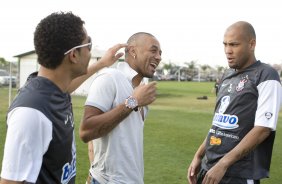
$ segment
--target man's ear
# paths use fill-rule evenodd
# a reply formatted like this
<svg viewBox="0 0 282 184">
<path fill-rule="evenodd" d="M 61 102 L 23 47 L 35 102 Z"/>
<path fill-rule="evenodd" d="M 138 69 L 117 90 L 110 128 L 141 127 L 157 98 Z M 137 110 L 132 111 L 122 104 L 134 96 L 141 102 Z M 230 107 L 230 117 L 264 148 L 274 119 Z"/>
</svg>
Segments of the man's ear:
<svg viewBox="0 0 282 184">
<path fill-rule="evenodd" d="M 78 61 L 76 49 L 73 50 L 66 56 L 69 57 L 69 61 L 74 64 L 78 63 Z"/>
<path fill-rule="evenodd" d="M 128 46 L 128 51 L 129 55 L 130 55 L 135 58 L 136 56 L 136 52 L 135 47 L 131 45 L 132 46 Z"/>
<path fill-rule="evenodd" d="M 255 50 L 256 42 L 255 38 L 254 40 L 253 38 L 250 42 L 251 46 L 251 49 L 254 50 Z"/>
</svg>

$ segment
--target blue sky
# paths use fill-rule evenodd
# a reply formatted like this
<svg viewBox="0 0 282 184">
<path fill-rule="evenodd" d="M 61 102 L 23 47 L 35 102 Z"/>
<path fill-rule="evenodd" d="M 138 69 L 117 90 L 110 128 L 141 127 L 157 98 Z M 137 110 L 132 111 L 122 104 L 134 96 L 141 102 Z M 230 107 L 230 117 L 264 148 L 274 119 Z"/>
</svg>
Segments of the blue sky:
<svg viewBox="0 0 282 184">
<path fill-rule="evenodd" d="M 227 66 L 222 43 L 225 29 L 234 22 L 242 20 L 250 22 L 256 30 L 257 38 L 256 57 L 264 62 L 272 64 L 275 63 L 282 64 L 282 44 L 282 12 L 278 5 L 279 0 L 238 0 L 234 1 L 224 0 L 199 0 L 195 1 L 187 0 L 165 0 L 161 1 L 151 0 L 118 0 L 101 0 L 97 1 L 85 0 L 76 1 L 72 0 L 29 0 L 21 1 L 11 0 L 1 2 L 0 11 L 0 56 L 10 60 L 14 60 L 12 56 L 29 51 L 34 49 L 33 44 L 33 33 L 36 26 L 42 18 L 55 11 L 71 11 L 81 17 L 86 23 L 85 25 L 89 35 L 93 38 L 93 44 L 102 49 L 106 49 L 117 43 L 125 42 L 134 32 L 145 31 L 154 34 L 160 41 L 163 52 L 163 62 L 172 62 L 178 64 L 194 60 L 200 64 L 219 65 Z"/>
</svg>

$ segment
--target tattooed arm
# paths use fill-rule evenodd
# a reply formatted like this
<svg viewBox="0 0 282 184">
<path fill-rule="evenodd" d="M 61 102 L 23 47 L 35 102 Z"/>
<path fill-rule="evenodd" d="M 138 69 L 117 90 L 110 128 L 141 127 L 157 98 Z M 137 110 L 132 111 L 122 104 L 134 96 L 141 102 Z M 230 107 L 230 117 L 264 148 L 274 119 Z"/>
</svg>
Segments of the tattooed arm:
<svg viewBox="0 0 282 184">
<path fill-rule="evenodd" d="M 84 115 L 81 123 L 79 132 L 80 134 L 80 138 L 85 142 L 101 137 L 107 134 L 111 131 L 124 119 L 134 110 L 126 107 L 124 103 L 117 106 L 109 111 L 105 112 L 93 106 L 85 106 Z M 145 85 L 140 85 L 134 89 L 132 96 L 137 99 L 138 106 L 145 106 L 151 104 L 156 98 L 156 82 L 151 82 Z"/>
<path fill-rule="evenodd" d="M 125 118 L 132 112 L 132 110 L 128 108 L 123 104 L 122 104 L 111 110 L 105 113 L 99 109 L 95 107 L 91 106 L 85 106 L 83 119 L 81 123 L 80 130 L 80 135 L 81 139 L 85 142 L 101 137 L 105 135 L 111 131 L 114 128 Z"/>
</svg>

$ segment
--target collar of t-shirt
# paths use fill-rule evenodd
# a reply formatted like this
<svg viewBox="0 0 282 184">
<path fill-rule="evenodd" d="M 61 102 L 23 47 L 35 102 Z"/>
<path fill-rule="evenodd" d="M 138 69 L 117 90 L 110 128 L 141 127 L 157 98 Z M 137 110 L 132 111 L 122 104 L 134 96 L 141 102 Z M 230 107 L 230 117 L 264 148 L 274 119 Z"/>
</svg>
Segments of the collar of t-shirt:
<svg viewBox="0 0 282 184">
<path fill-rule="evenodd" d="M 117 65 L 117 69 L 121 71 L 126 77 L 130 82 L 131 83 L 132 83 L 132 79 L 138 74 L 135 70 L 130 67 L 127 62 L 119 62 Z"/>
</svg>

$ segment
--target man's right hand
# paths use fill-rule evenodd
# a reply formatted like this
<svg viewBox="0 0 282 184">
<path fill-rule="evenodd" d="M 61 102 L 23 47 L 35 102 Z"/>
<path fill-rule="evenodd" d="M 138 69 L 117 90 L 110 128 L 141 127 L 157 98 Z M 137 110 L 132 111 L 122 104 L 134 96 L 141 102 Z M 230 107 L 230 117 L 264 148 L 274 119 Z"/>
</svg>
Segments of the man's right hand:
<svg viewBox="0 0 282 184">
<path fill-rule="evenodd" d="M 197 182 L 197 175 L 200 169 L 201 162 L 201 158 L 199 158 L 195 157 L 192 161 L 188 169 L 187 176 L 187 178 L 190 184 L 196 184 Z"/>
<path fill-rule="evenodd" d="M 138 105 L 139 106 L 145 106 L 151 104 L 154 100 L 155 102 L 156 96 L 156 82 L 151 82 L 147 84 L 141 84 L 137 87 L 134 90 L 132 96 L 137 99 Z"/>
<path fill-rule="evenodd" d="M 125 47 L 127 47 L 127 44 L 117 44 L 112 47 L 108 49 L 101 59 L 97 61 L 103 66 L 101 67 L 106 67 L 110 66 L 115 63 L 118 59 L 124 55 L 124 53 L 120 52 L 118 53 L 119 50 Z"/>
</svg>

